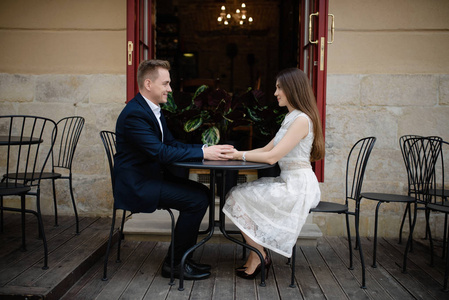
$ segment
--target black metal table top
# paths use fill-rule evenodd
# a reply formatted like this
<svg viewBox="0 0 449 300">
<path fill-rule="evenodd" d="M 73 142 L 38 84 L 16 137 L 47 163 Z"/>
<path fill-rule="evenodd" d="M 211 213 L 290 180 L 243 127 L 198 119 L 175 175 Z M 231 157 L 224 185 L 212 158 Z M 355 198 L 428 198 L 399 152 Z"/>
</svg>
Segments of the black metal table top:
<svg viewBox="0 0 449 300">
<path fill-rule="evenodd" d="M 37 144 L 42 142 L 44 140 L 37 138 L 32 138 L 30 141 L 30 137 L 26 137 L 14 136 L 9 137 L 8 135 L 0 135 L 0 145 L 4 146 L 9 144 L 10 145 L 20 145 Z"/>
<path fill-rule="evenodd" d="M 204 160 L 206 161 L 182 162 L 176 162 L 172 164 L 175 166 L 189 168 L 203 169 L 218 170 L 234 170 L 255 169 L 263 169 L 268 168 L 274 166 L 269 164 L 264 163 L 248 162 L 231 160 L 225 161 L 220 161 Z"/>
</svg>

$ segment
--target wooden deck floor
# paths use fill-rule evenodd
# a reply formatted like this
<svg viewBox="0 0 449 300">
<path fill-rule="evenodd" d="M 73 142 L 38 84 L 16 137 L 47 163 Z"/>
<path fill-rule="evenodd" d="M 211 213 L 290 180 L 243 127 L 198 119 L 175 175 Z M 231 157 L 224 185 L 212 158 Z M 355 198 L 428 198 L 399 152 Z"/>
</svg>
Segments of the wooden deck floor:
<svg viewBox="0 0 449 300">
<path fill-rule="evenodd" d="M 290 269 L 284 257 L 272 253 L 273 267 L 268 278 L 266 287 L 259 287 L 260 279 L 248 281 L 234 276 L 234 268 L 241 265 L 241 248 L 231 243 L 209 243 L 195 252 L 196 260 L 213 265 L 212 278 L 200 281 L 185 281 L 185 291 L 178 291 L 178 280 L 173 287 L 168 285 L 168 279 L 161 277 L 160 268 L 168 247 L 168 242 L 123 241 L 121 263 L 116 263 L 114 254 L 109 261 L 109 281 L 101 281 L 104 252 L 110 218 L 82 218 L 81 223 L 82 233 L 76 237 L 73 218 L 65 217 L 61 218 L 59 227 L 52 227 L 52 217 L 45 218 L 50 253 L 48 270 L 41 270 L 43 254 L 41 240 L 37 239 L 36 225 L 31 216 L 27 217 L 28 251 L 20 251 L 20 219 L 18 214 L 6 214 L 4 232 L 0 234 L 0 299 L 180 299 L 216 299 L 220 300 L 239 299 L 374 299 L 449 299 L 449 294 L 442 291 L 444 263 L 439 257 L 433 267 L 428 266 L 429 256 L 425 243 L 416 243 L 414 252 L 410 256 L 408 274 L 401 273 L 403 246 L 390 239 L 380 239 L 378 253 L 378 269 L 371 268 L 372 241 L 366 237 L 362 239 L 367 265 L 367 289 L 360 289 L 360 260 L 355 256 L 355 270 L 348 270 L 348 257 L 347 240 L 343 237 L 320 237 L 317 247 L 298 247 L 296 287 L 290 289 Z"/>
</svg>

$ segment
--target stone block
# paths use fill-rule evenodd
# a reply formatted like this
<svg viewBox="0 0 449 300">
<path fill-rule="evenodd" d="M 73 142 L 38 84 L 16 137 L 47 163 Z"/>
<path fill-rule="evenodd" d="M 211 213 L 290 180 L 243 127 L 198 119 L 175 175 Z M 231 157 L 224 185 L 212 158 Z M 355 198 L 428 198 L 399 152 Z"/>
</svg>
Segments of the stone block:
<svg viewBox="0 0 449 300">
<path fill-rule="evenodd" d="M 449 106 L 435 106 L 431 107 L 414 107 L 404 108 L 402 114 L 398 119 L 398 136 L 406 134 L 415 134 L 425 136 L 431 136 L 433 135 L 442 137 L 445 140 L 449 140 L 448 124 Z"/>
<path fill-rule="evenodd" d="M 89 75 L 40 75 L 36 80 L 36 102 L 42 102 L 69 103 L 75 105 L 88 102 L 88 93 L 90 85 Z"/>
<path fill-rule="evenodd" d="M 104 103 L 125 103 L 126 99 L 126 75 L 99 74 L 97 75 L 92 75 L 89 93 L 89 102 L 97 104 Z"/>
<path fill-rule="evenodd" d="M 34 100 L 35 80 L 36 76 L 28 75 L 12 74 L 0 73 L 0 97 L 1 101 L 18 102 L 30 102 Z"/>
<path fill-rule="evenodd" d="M 31 103 L 23 103 L 19 104 L 18 109 L 18 114 L 31 115 L 45 117 L 51 119 L 56 122 L 65 117 L 75 115 L 75 108 L 73 105 L 65 103 L 57 103 L 59 102 L 51 103 L 43 103 L 33 102 Z"/>
<path fill-rule="evenodd" d="M 327 106 L 336 105 L 360 105 L 360 91 L 361 75 L 331 74 L 327 78 L 327 97 L 326 102 Z"/>
<path fill-rule="evenodd" d="M 363 76 L 361 84 L 361 105 L 389 106 L 432 106 L 437 103 L 438 81 L 439 79 L 437 75 L 428 75 L 424 74 L 414 75 L 404 75 L 375 74 Z"/>
<path fill-rule="evenodd" d="M 442 74 L 441 76 L 440 74 L 439 89 L 439 99 L 438 104 L 441 105 L 449 105 L 449 74 Z"/>
<path fill-rule="evenodd" d="M 330 148 L 345 149 L 347 155 L 355 142 L 364 137 L 373 136 L 377 137 L 375 147 L 386 148 L 396 147 L 397 141 L 397 127 L 398 120 L 395 112 L 383 107 L 350 106 L 331 106 L 327 111 L 327 122 L 328 126 L 326 129 L 326 148 Z"/>
<path fill-rule="evenodd" d="M 112 214 L 113 198 L 110 177 L 108 173 L 108 176 L 95 175 L 87 176 L 83 176 L 80 178 L 74 178 L 74 193 L 77 204 L 79 214 L 86 216 L 108 216 Z"/>
</svg>

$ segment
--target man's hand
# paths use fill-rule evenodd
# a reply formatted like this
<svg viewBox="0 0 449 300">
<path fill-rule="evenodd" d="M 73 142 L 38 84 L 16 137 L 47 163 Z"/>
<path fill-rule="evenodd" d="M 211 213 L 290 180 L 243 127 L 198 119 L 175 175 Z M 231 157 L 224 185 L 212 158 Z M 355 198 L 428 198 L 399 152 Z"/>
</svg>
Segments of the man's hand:
<svg viewBox="0 0 449 300">
<path fill-rule="evenodd" d="M 231 145 L 215 145 L 203 149 L 204 155 L 204 159 L 207 160 L 228 160 L 233 158 L 234 157 L 230 154 L 235 151 L 234 147 Z"/>
</svg>

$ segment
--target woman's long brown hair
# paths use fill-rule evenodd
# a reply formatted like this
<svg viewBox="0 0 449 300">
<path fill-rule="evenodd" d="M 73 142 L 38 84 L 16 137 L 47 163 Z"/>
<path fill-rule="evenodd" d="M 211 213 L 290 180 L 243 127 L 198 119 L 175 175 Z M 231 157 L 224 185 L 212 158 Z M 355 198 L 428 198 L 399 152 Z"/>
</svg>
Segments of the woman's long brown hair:
<svg viewBox="0 0 449 300">
<path fill-rule="evenodd" d="M 313 126 L 314 139 L 310 156 L 310 161 L 317 161 L 324 158 L 325 150 L 324 138 L 323 135 L 321 122 L 314 94 L 309 82 L 309 80 L 306 74 L 300 70 L 295 68 L 289 68 L 280 72 L 277 76 L 277 80 L 281 89 L 282 89 L 289 103 L 292 107 L 301 111 L 309 116 L 312 122 Z"/>
</svg>

